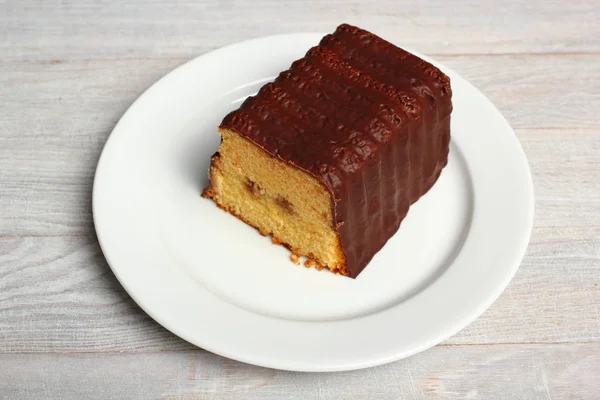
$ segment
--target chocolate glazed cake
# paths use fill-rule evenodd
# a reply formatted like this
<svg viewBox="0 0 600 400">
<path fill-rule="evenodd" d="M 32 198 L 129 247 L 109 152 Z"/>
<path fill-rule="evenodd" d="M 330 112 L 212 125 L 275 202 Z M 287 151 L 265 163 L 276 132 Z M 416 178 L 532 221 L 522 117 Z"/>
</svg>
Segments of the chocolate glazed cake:
<svg viewBox="0 0 600 400">
<path fill-rule="evenodd" d="M 316 265 L 355 278 L 398 229 L 410 206 L 433 186 L 447 162 L 450 136 L 451 91 L 449 78 L 431 64 L 362 29 L 343 24 L 273 81 L 263 86 L 257 95 L 247 99 L 242 106 L 225 117 L 218 129 L 223 141 L 213 157 L 209 173 L 210 183 L 202 195 L 212 199 L 221 207 L 292 250 L 294 260 L 301 254 L 310 258 L 308 265 Z"/>
</svg>

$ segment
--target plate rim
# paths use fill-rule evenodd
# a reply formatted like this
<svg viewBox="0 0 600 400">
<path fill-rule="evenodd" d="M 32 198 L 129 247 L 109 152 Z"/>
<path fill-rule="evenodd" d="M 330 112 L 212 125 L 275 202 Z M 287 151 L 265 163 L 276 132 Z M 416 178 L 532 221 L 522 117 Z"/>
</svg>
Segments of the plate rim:
<svg viewBox="0 0 600 400">
<path fill-rule="evenodd" d="M 159 87 L 168 83 L 166 78 L 174 76 L 186 68 L 191 68 L 196 63 L 245 46 L 275 40 L 296 40 L 302 36 L 314 38 L 323 36 L 323 33 L 305 32 L 266 36 L 243 41 L 228 45 L 201 55 L 180 65 L 160 78 L 142 93 L 128 108 L 111 131 L 99 157 L 94 177 L 92 193 L 92 213 L 98 241 L 108 264 L 119 282 L 139 307 L 163 327 L 183 339 L 201 348 L 232 359 L 251 364 L 272 368 L 296 371 L 341 371 L 359 369 L 383 364 L 405 358 L 430 348 L 454 335 L 471 323 L 493 304 L 506 288 L 516 273 L 525 254 L 531 235 L 534 219 L 534 202 L 533 181 L 526 155 L 516 134 L 504 117 L 488 98 L 465 79 L 461 78 L 476 90 L 490 105 L 510 130 L 519 156 L 525 167 L 527 186 L 530 195 L 525 214 L 529 217 L 523 226 L 525 234 L 521 246 L 515 251 L 516 255 L 509 271 L 503 275 L 503 280 L 496 285 L 496 291 L 478 302 L 478 307 L 451 327 L 445 329 L 443 334 L 434 335 L 410 351 L 405 351 L 400 353 L 358 362 L 348 362 L 341 365 L 306 365 L 301 363 L 262 360 L 231 353 L 225 349 L 212 346 L 208 343 L 199 343 L 198 339 L 172 325 L 154 311 L 126 281 L 110 256 L 111 252 L 104 240 L 100 221 L 101 215 L 99 199 L 99 183 L 102 178 L 102 170 L 108 156 L 115 143 L 115 132 L 120 132 L 123 121 L 137 111 L 138 107 Z M 402 48 L 438 65 L 443 65 L 403 45 Z M 456 72 L 444 66 L 444 72 L 450 71 L 460 77 Z"/>
</svg>

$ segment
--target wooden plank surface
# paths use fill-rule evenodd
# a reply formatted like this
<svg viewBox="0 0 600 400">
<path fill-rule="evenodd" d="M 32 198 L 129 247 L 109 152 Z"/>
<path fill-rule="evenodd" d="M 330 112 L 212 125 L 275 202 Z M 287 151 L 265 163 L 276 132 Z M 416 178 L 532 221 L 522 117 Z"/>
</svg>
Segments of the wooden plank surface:
<svg viewBox="0 0 600 400">
<path fill-rule="evenodd" d="M 119 398 L 214 399 L 400 399 L 596 399 L 600 398 L 600 107 L 600 5 L 596 0 L 572 1 L 432 1 L 425 4 L 412 1 L 321 0 L 126 1 L 0 1 L 0 399 L 115 399 Z M 346 373 L 306 374 L 275 371 L 242 364 L 206 352 L 172 335 L 144 313 L 123 290 L 108 267 L 95 238 L 91 214 L 91 188 L 96 162 L 110 131 L 127 107 L 151 84 L 173 68 L 207 51 L 246 39 L 287 32 L 332 30 L 340 22 L 352 22 L 431 56 L 459 72 L 491 98 L 515 129 L 531 164 L 536 196 L 536 216 L 530 246 L 515 279 L 491 308 L 456 336 L 424 353 L 389 365 Z"/>
<path fill-rule="evenodd" d="M 3 117 L 0 121 L 0 209 L 0 235 L 51 235 L 88 234 L 92 232 L 90 194 L 95 168 L 101 149 L 112 128 L 129 105 L 153 82 L 186 59 L 144 61 L 76 61 L 60 63 L 32 63 L 16 62 L 0 63 L 0 98 L 12 99 L 3 105 Z M 584 55 L 566 57 L 530 55 L 477 56 L 443 56 L 439 58 L 477 85 L 499 108 L 515 128 L 524 146 L 534 173 L 542 179 L 535 183 L 539 201 L 557 202 L 559 207 L 572 207 L 573 203 L 582 204 L 571 212 L 577 212 L 569 222 L 584 215 L 593 219 L 586 222 L 599 226 L 598 197 L 600 181 L 594 178 L 600 155 L 600 120 L 598 112 L 600 105 L 600 57 Z M 555 217 L 538 211 L 538 216 L 545 225 L 565 222 L 545 219 Z M 557 165 L 569 171 L 558 172 Z"/>
<path fill-rule="evenodd" d="M 0 393 L 5 393 L 9 398 L 58 400 L 75 399 L 152 399 L 157 398 L 173 400 L 204 399 L 256 399 L 269 400 L 294 399 L 311 400 L 474 399 L 479 398 L 488 400 L 505 399 L 595 399 L 600 390 L 600 343 L 572 345 L 510 345 L 437 347 L 429 351 L 395 363 L 359 371 L 314 374 L 284 372 L 242 364 L 199 350 L 175 352 L 128 354 L 0 354 L 0 363 L 11 367 L 0 370 Z"/>
<path fill-rule="evenodd" d="M 190 349 L 191 345 L 171 335 L 153 321 L 129 298 L 108 267 L 95 238 L 91 236 L 76 237 L 60 237 L 0 238 L 0 353 L 23 352 L 119 352 L 158 351 Z M 570 228 L 568 234 L 558 227 L 537 227 L 534 232 L 528 254 L 511 285 L 490 309 L 463 331 L 448 340 L 447 344 L 542 343 L 579 343 L 600 342 L 600 278 L 598 271 L 600 240 L 600 228 Z"/>
<path fill-rule="evenodd" d="M 0 53 L 5 60 L 94 59 L 123 59 L 187 57 L 242 40 L 280 33 L 314 31 L 329 31 L 342 22 L 353 23 L 429 54 L 447 53 L 571 53 L 600 51 L 600 10 L 596 0 L 564 2 L 556 0 L 528 2 L 517 0 L 498 2 L 494 0 L 449 2 L 444 0 L 436 0 L 425 3 L 405 0 L 350 1 L 344 0 L 265 0 L 249 1 L 239 0 L 217 1 L 209 0 L 187 1 L 142 0 L 122 2 L 86 0 L 74 2 L 29 0 L 0 2 Z"/>
</svg>

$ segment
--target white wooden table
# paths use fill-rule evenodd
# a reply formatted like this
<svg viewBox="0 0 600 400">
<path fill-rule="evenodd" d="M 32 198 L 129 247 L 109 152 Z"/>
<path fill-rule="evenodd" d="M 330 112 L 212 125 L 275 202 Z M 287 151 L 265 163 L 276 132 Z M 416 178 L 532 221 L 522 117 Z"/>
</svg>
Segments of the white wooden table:
<svg viewBox="0 0 600 400">
<path fill-rule="evenodd" d="M 432 399 L 599 399 L 600 391 L 600 5 L 598 1 L 529 1 L 427 2 L 384 0 L 348 1 L 344 0 L 112 1 L 0 1 L 0 399 L 394 399 L 405 398 Z M 213 49 L 245 39 L 286 32 L 330 31 L 341 22 L 351 22 L 439 59 L 465 76 L 493 100 L 516 130 L 531 164 L 536 192 L 536 219 L 530 246 L 518 274 L 499 300 L 477 321 L 448 341 L 410 359 L 361 371 L 319 374 L 282 372 L 246 365 L 208 353 L 179 339 L 154 322 L 129 298 L 110 271 L 95 239 L 91 211 L 91 185 L 98 156 L 115 122 L 141 92 L 173 67 Z"/>
</svg>

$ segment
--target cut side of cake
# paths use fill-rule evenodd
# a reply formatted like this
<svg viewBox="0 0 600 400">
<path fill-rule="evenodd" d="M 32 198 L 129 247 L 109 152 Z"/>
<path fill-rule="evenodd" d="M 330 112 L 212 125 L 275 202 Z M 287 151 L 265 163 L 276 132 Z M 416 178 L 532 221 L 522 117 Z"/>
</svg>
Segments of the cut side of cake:
<svg viewBox="0 0 600 400">
<path fill-rule="evenodd" d="M 284 72 L 224 118 L 219 128 L 222 142 L 211 163 L 208 186 L 202 195 L 214 200 L 219 206 L 290 249 L 296 259 L 299 255 L 309 257 L 309 263 L 355 278 L 398 229 L 410 206 L 433 186 L 447 162 L 450 137 L 451 90 L 449 78 L 431 64 L 362 29 L 343 24 Z"/>
</svg>

